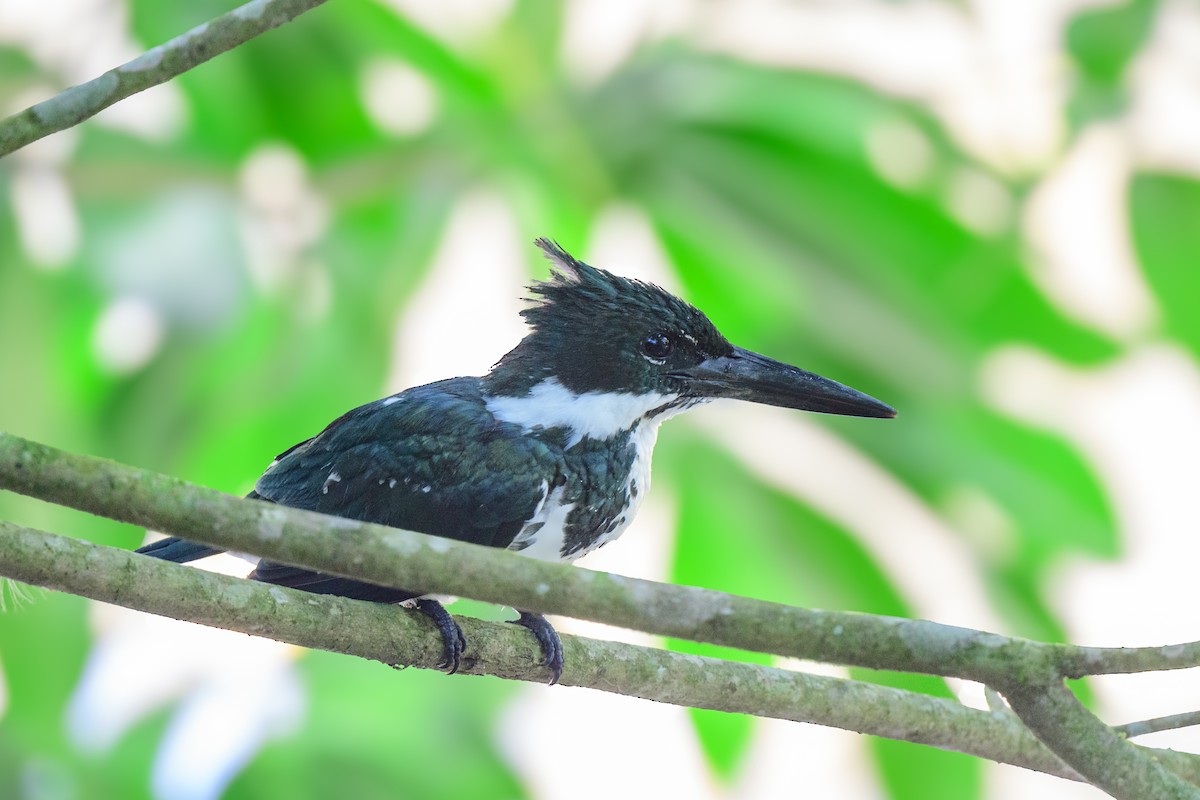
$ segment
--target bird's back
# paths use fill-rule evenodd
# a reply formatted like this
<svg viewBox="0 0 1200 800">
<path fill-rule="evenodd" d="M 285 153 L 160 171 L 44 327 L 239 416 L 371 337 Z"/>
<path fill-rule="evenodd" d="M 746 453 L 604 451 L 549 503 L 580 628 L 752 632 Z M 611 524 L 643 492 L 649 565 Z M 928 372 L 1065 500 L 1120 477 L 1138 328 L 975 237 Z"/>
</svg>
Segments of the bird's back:
<svg viewBox="0 0 1200 800">
<path fill-rule="evenodd" d="M 498 547 L 507 547 L 544 497 L 543 485 L 561 471 L 562 452 L 542 438 L 525 435 L 519 426 L 497 421 L 487 409 L 478 377 L 460 377 L 425 385 L 355 408 L 332 422 L 321 434 L 288 450 L 259 478 L 254 490 L 263 499 L 283 505 Z"/>
</svg>

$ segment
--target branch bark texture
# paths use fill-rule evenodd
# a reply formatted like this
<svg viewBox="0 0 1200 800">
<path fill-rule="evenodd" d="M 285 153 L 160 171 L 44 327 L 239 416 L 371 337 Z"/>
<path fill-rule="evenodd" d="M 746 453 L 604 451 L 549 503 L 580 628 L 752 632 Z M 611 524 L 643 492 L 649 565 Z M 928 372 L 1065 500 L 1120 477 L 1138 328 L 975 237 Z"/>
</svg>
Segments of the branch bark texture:
<svg viewBox="0 0 1200 800">
<path fill-rule="evenodd" d="M 1062 680 L 1083 675 L 1183 668 L 1200 664 L 1200 645 L 1193 643 L 1157 648 L 1092 648 L 1042 643 L 923 621 L 801 609 L 689 587 L 672 586 L 527 559 L 513 553 L 232 497 L 157 474 L 0 434 L 0 488 L 230 549 L 385 585 L 461 596 L 682 638 L 825 662 L 974 679 L 1006 694 L 1015 713 L 974 711 L 954 702 L 876 686 L 566 636 L 563 682 L 684 705 L 806 721 L 958 750 L 1071 778 L 1082 776 L 1121 799 L 1200 797 L 1200 761 L 1189 755 L 1147 750 L 1127 742 L 1075 701 Z M 392 663 L 432 667 L 441 659 L 440 639 L 394 608 L 261 586 L 0 523 L 0 574 L 134 608 Z M 512 627 L 462 620 L 471 645 L 463 671 L 516 679 L 545 680 L 533 642 Z"/>
<path fill-rule="evenodd" d="M 1059 678 L 1043 684 L 1015 684 L 1005 693 L 1013 710 L 1041 741 L 1081 773 L 1088 782 L 1119 798 L 1140 798 L 1144 800 L 1178 800 L 1200 797 L 1200 788 L 1170 771 L 1152 753 L 1131 745 L 1087 710 Z"/>
<path fill-rule="evenodd" d="M 566 664 L 560 683 L 686 706 L 812 723 L 931 745 L 1076 780 L 1079 776 L 1044 747 L 1012 714 L 972 710 L 954 701 L 872 684 L 562 634 Z M 0 576 L 151 613 L 402 666 L 436 669 L 443 656 L 441 637 L 427 617 L 398 607 L 313 594 L 221 575 L 0 521 Z M 469 642 L 459 673 L 540 682 L 548 679 L 537 644 L 522 628 L 456 616 Z"/>
<path fill-rule="evenodd" d="M 691 587 L 670 585 L 525 558 L 511 552 L 239 498 L 189 484 L 177 479 L 98 458 L 74 454 L 0 432 L 0 487 L 88 512 L 228 549 L 388 586 L 460 596 L 535 611 L 595 621 L 654 634 L 827 663 L 964 678 L 999 687 L 1022 677 L 1061 674 L 1067 677 L 1200 667 L 1200 641 L 1158 648 L 1091 648 L 1038 642 L 925 621 L 800 608 Z"/>
<path fill-rule="evenodd" d="M 276 28 L 327 0 L 252 0 L 247 3 L 146 52 L 140 56 L 89 81 L 69 88 L 52 97 L 0 121 L 0 158 L 36 140 L 78 124 L 118 101 L 168 80 L 267 31 Z"/>
</svg>

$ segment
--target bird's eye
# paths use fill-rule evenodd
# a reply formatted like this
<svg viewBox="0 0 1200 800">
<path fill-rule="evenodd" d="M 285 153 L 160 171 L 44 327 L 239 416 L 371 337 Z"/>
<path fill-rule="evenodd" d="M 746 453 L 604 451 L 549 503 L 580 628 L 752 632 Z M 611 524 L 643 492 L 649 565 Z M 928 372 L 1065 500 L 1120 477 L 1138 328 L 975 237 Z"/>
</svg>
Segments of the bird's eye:
<svg viewBox="0 0 1200 800">
<path fill-rule="evenodd" d="M 662 361 L 669 357 L 674 350 L 675 346 L 674 340 L 668 334 L 661 332 L 655 332 L 645 337 L 642 343 L 644 353 L 651 359 L 657 361 Z"/>
</svg>

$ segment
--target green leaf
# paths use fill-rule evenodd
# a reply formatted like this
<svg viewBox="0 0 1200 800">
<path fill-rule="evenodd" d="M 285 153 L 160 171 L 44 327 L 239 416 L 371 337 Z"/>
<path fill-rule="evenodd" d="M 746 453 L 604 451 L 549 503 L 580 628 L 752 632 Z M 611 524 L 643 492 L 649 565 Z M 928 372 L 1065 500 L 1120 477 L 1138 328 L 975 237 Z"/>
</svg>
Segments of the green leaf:
<svg viewBox="0 0 1200 800">
<path fill-rule="evenodd" d="M 1133 241 L 1147 281 L 1157 300 L 1167 332 L 1187 345 L 1195 354 L 1200 355 L 1200 314 L 1196 313 L 1196 298 L 1200 296 L 1200 271 L 1196 255 L 1200 252 L 1200 182 L 1187 177 L 1148 173 L 1134 175 L 1130 190 L 1130 207 Z"/>
<path fill-rule="evenodd" d="M 1148 39 L 1158 5 L 1157 0 L 1131 0 L 1114 6 L 1085 10 L 1076 15 L 1067 26 L 1065 40 L 1067 51 L 1080 70 L 1068 106 L 1072 128 L 1077 131 L 1094 121 L 1116 118 L 1124 112 L 1128 104 L 1128 92 L 1123 84 L 1126 69 Z"/>
<path fill-rule="evenodd" d="M 1068 52 L 1089 80 L 1110 85 L 1118 82 L 1128 64 L 1144 44 L 1150 31 L 1158 4 L 1153 0 L 1129 0 L 1111 6 L 1084 10 L 1072 18 L 1066 29 L 1065 43 Z"/>
<path fill-rule="evenodd" d="M 979 760 L 962 754 L 943 751 L 907 742 L 872 737 L 869 741 L 883 783 L 891 800 L 966 800 L 984 797 L 984 779 L 982 766 Z"/>
</svg>

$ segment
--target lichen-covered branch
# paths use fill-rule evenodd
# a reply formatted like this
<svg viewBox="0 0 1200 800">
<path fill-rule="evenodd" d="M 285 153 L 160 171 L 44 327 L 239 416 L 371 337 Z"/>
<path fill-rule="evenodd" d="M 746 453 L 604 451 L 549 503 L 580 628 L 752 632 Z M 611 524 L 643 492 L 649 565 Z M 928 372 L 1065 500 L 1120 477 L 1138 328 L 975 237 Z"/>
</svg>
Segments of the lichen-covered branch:
<svg viewBox="0 0 1200 800">
<path fill-rule="evenodd" d="M 954 701 L 861 682 L 681 654 L 650 648 L 563 635 L 566 663 L 561 682 L 668 703 L 812 723 L 931 745 L 1073 779 L 1079 779 L 1011 716 L 970 709 Z M 161 561 L 0 521 L 0 576 L 143 611 L 397 665 L 435 668 L 442 657 L 441 637 L 425 617 L 394 606 L 350 600 L 262 584 Z M 457 617 L 470 644 L 459 669 L 463 673 L 541 682 L 548 680 L 536 643 L 523 628 Z"/>
<path fill-rule="evenodd" d="M 85 83 L 71 87 L 50 98 L 0 121 L 0 158 L 40 138 L 78 124 L 118 101 L 170 79 L 216 56 L 289 21 L 327 0 L 253 0 L 146 52 L 140 56 Z"/>
<path fill-rule="evenodd" d="M 1088 781 L 1119 800 L 1195 800 L 1200 797 L 1200 788 L 1173 773 L 1150 752 L 1130 744 L 1086 709 L 1058 676 L 1048 677 L 1046 682 L 1015 682 L 1003 690 L 1013 710 L 1035 735 Z"/>
<path fill-rule="evenodd" d="M 1047 644 L 921 621 L 801 609 L 688 587 L 677 587 L 527 559 L 504 551 L 237 498 L 108 461 L 69 453 L 0 432 L 0 487 L 218 546 L 385 585 L 455 595 L 695 640 L 821 661 L 979 680 L 1004 692 L 1013 711 L 974 712 L 950 701 L 875 686 L 568 637 L 564 681 L 683 705 L 808 721 L 953 749 L 1070 777 L 1081 776 L 1119 797 L 1158 798 L 1200 797 L 1200 758 L 1144 749 L 1126 741 L 1080 705 L 1064 686 L 1064 677 L 1196 666 L 1200 655 L 1197 643 L 1158 648 L 1106 649 Z M 433 666 L 441 651 L 413 620 L 389 607 L 311 595 L 214 576 L 128 553 L 0 523 L 0 574 L 153 612 L 393 663 Z M 462 621 L 472 644 L 464 671 L 543 681 L 529 640 L 484 622 Z"/>
<path fill-rule="evenodd" d="M 1040 743 L 1010 712 L 989 712 L 967 708 L 954 701 L 866 683 L 674 653 L 657 649 L 562 635 L 568 662 L 560 682 L 672 704 L 812 723 L 938 747 L 1073 780 L 1081 777 Z M 297 591 L 207 572 L 0 521 L 0 576 L 138 610 L 400 666 L 434 669 L 442 656 L 441 638 L 426 618 L 395 607 Z M 470 645 L 460 667 L 461 673 L 542 682 L 548 674 L 537 662 L 541 652 L 528 633 L 512 626 L 458 617 Z M 1172 771 L 1200 783 L 1200 759 L 1182 753 L 1145 749 Z"/>
<path fill-rule="evenodd" d="M 442 593 L 600 622 L 661 635 L 822 662 L 966 678 L 997 687 L 1022 674 L 1066 676 L 1184 668 L 1200 665 L 1200 642 L 1156 648 L 1091 648 L 1043 643 L 918 620 L 804 609 L 695 588 L 662 584 L 530 559 L 500 550 L 242 499 L 188 484 L 180 480 L 96 458 L 72 454 L 0 432 L 0 487 L 101 515 L 229 549 L 385 585 Z"/>
</svg>

